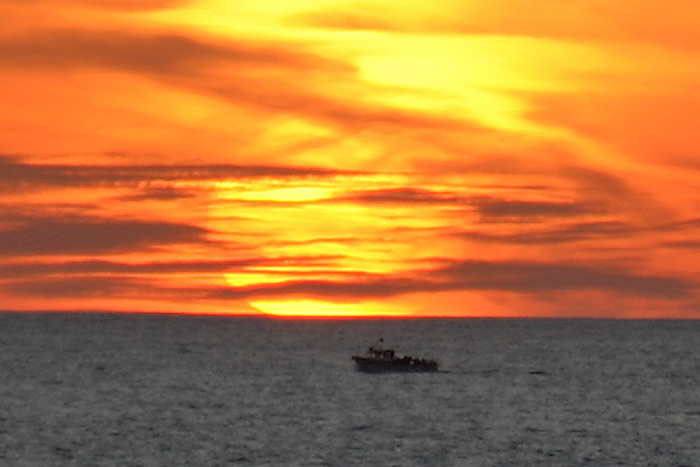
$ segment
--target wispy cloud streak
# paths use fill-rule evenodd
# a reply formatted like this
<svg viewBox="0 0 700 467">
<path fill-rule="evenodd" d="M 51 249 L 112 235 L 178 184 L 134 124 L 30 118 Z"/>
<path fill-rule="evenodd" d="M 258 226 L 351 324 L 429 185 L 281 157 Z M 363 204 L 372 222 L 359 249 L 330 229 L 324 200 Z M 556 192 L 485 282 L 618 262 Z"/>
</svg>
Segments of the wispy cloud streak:
<svg viewBox="0 0 700 467">
<path fill-rule="evenodd" d="M 466 290 L 513 292 L 536 295 L 560 291 L 594 290 L 637 296 L 673 298 L 688 298 L 694 286 L 690 282 L 669 277 L 640 275 L 617 269 L 569 264 L 555 264 L 536 262 L 510 262 L 452 261 L 437 269 L 419 272 L 416 276 L 373 278 L 356 282 L 312 281 L 295 281 L 276 284 L 267 284 L 243 287 L 234 287 L 214 292 L 218 298 L 254 298 L 279 296 L 336 297 L 355 300 L 382 297 L 390 297 L 404 294 Z"/>
<path fill-rule="evenodd" d="M 173 222 L 159 221 L 75 218 L 73 219 L 34 219 L 0 230 L 0 256 L 55 255 L 82 255 L 120 253 L 148 250 L 161 246 L 192 243 L 207 244 L 211 242 L 207 237 L 207 231 L 199 226 Z"/>
<path fill-rule="evenodd" d="M 89 186 L 135 184 L 152 181 L 205 181 L 242 178 L 327 176 L 353 172 L 347 172 L 324 168 L 284 166 L 221 164 L 184 165 L 172 164 L 155 165 L 115 164 L 89 165 L 26 163 L 20 157 L 0 156 L 0 186 L 12 187 L 27 186 L 35 188 L 39 186 Z"/>
</svg>

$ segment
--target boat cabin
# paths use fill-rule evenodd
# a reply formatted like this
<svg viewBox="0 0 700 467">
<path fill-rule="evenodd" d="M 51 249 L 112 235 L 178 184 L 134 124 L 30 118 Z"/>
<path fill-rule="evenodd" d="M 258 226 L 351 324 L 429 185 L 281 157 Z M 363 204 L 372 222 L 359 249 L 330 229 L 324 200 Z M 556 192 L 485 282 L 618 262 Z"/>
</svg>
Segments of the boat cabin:
<svg viewBox="0 0 700 467">
<path fill-rule="evenodd" d="M 393 360 L 395 355 L 394 350 L 390 349 L 384 349 L 380 347 L 375 347 L 373 346 L 368 349 L 367 353 L 368 357 L 373 358 L 387 360 Z"/>
</svg>

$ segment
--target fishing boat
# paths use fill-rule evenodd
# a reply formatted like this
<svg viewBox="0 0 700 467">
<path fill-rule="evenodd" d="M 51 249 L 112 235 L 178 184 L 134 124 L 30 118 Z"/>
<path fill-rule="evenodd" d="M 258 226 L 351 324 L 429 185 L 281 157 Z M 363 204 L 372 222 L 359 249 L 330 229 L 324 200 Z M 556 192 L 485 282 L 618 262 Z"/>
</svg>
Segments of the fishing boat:
<svg viewBox="0 0 700 467">
<path fill-rule="evenodd" d="M 393 349 L 383 348 L 383 339 L 379 339 L 378 344 L 369 347 L 368 352 L 364 355 L 355 355 L 351 357 L 355 363 L 357 371 L 373 373 L 394 372 L 431 372 L 438 371 L 439 363 L 433 359 L 418 358 L 411 356 L 397 356 Z"/>
</svg>

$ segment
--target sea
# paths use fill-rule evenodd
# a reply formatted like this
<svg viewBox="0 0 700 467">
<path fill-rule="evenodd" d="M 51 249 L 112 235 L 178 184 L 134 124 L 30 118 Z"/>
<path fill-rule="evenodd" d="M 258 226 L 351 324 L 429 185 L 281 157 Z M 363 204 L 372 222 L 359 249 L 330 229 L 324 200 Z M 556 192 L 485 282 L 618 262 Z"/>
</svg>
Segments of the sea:
<svg viewBox="0 0 700 467">
<path fill-rule="evenodd" d="M 5 466 L 684 466 L 700 466 L 700 321 L 679 321 L 500 319 L 406 319 L 304 320 L 244 317 L 113 314 L 0 313 L 0 465 Z M 355 371 L 350 356 L 362 353 L 381 336 L 398 353 L 439 360 L 442 371 L 436 373 L 366 374 Z"/>
</svg>

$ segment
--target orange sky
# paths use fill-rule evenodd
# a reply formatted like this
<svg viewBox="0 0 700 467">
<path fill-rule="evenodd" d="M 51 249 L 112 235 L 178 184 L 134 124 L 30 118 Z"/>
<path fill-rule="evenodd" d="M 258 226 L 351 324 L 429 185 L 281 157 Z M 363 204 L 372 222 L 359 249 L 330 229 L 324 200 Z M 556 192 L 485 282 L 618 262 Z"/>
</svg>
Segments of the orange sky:
<svg viewBox="0 0 700 467">
<path fill-rule="evenodd" d="M 112 310 L 327 316 L 515 316 L 700 318 L 700 137 L 695 125 L 700 119 L 700 7 L 695 1 L 642 1 L 446 0 L 431 2 L 152 0 L 0 0 L 0 284 L 3 310 Z"/>
</svg>

